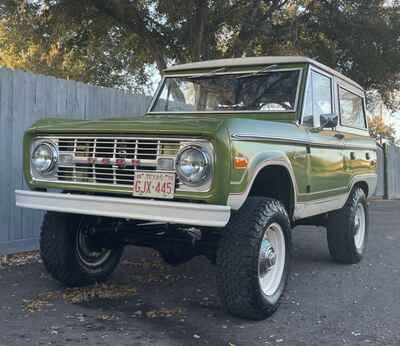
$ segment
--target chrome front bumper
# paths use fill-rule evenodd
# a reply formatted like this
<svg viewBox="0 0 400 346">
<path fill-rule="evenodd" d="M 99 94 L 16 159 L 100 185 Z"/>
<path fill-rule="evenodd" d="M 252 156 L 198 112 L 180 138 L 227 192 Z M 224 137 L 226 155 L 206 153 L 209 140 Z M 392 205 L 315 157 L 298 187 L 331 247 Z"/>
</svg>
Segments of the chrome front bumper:
<svg viewBox="0 0 400 346">
<path fill-rule="evenodd" d="M 109 197 L 63 193 L 56 193 L 29 191 L 16 190 L 16 205 L 20 207 L 77 214 L 93 215 L 129 219 L 152 221 L 198 226 L 217 227 L 223 227 L 228 223 L 230 216 L 230 206 L 200 204 L 131 198 Z"/>
</svg>

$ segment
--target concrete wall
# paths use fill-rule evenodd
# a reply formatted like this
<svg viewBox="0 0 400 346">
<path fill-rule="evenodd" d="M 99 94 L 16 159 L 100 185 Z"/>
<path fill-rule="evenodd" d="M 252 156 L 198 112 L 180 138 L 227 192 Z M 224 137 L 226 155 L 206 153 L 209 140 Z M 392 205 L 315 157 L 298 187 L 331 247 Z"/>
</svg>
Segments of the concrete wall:
<svg viewBox="0 0 400 346">
<path fill-rule="evenodd" d="M 39 212 L 15 207 L 14 189 L 24 188 L 24 182 L 22 170 L 22 140 L 24 131 L 33 123 L 41 118 L 50 116 L 74 119 L 92 119 L 106 117 L 126 117 L 143 115 L 151 101 L 149 97 L 132 95 L 116 89 L 95 87 L 81 83 L 0 68 L 0 254 L 4 254 L 36 248 L 42 214 Z"/>
</svg>

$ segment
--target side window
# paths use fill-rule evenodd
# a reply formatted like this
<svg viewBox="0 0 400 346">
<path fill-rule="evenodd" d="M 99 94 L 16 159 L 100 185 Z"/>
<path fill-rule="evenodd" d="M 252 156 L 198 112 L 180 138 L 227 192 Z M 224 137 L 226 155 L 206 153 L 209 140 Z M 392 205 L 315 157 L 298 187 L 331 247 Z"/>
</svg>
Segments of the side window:
<svg viewBox="0 0 400 346">
<path fill-rule="evenodd" d="M 363 104 L 363 99 L 359 96 L 343 88 L 339 87 L 339 104 L 341 120 L 341 124 L 344 126 L 347 126 L 355 128 L 364 129 L 366 128 L 365 116 L 365 112 Z"/>
<path fill-rule="evenodd" d="M 331 79 L 321 74 L 316 72 L 312 72 L 313 90 L 313 111 L 314 117 L 318 117 L 322 114 L 329 114 L 333 113 L 332 102 L 332 86 Z"/>
<path fill-rule="evenodd" d="M 311 71 L 311 77 L 308 84 L 305 96 L 304 104 L 303 117 L 303 124 L 307 126 L 314 126 L 319 123 L 319 116 L 322 114 L 329 114 L 333 113 L 332 98 L 332 80 L 328 77 L 315 71 Z"/>
<path fill-rule="evenodd" d="M 304 104 L 303 113 L 303 124 L 306 126 L 314 127 L 313 106 L 313 95 L 312 80 L 311 78 L 307 84 L 307 88 L 305 94 Z"/>
</svg>

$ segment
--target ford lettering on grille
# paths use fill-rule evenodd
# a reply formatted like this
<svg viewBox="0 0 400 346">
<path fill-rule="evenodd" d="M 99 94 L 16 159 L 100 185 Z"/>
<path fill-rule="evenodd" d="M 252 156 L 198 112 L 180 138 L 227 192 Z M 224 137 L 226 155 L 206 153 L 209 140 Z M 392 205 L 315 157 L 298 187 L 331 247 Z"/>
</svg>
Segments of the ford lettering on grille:
<svg viewBox="0 0 400 346">
<path fill-rule="evenodd" d="M 170 157 L 175 158 L 182 144 L 182 140 L 177 139 L 142 137 L 57 137 L 56 141 L 58 148 L 60 157 L 57 169 L 56 179 L 61 182 L 69 182 L 118 186 L 133 186 L 136 171 L 150 171 L 157 172 L 157 163 L 159 158 L 166 157 Z"/>
</svg>

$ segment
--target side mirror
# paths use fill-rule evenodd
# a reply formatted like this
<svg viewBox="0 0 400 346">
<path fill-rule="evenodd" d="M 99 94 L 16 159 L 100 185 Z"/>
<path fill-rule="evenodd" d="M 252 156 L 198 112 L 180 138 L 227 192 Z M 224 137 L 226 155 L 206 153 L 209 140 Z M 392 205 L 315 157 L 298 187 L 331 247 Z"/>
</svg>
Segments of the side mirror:
<svg viewBox="0 0 400 346">
<path fill-rule="evenodd" d="M 321 114 L 320 117 L 320 127 L 321 129 L 330 128 L 334 128 L 338 126 L 339 117 L 335 114 Z"/>
</svg>

